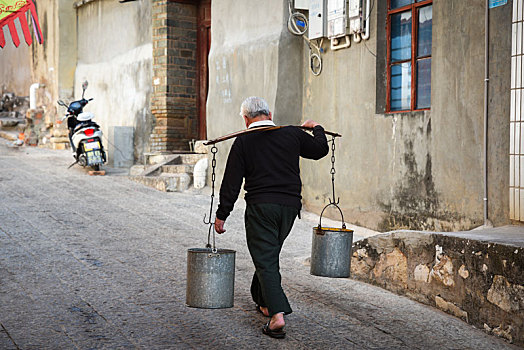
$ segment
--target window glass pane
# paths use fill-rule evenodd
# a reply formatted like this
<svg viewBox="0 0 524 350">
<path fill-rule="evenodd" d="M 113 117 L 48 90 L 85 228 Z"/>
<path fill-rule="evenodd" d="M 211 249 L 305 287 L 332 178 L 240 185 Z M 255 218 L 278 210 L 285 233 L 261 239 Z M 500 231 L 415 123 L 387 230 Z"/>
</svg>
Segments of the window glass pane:
<svg viewBox="0 0 524 350">
<path fill-rule="evenodd" d="M 391 95 L 390 107 L 391 111 L 407 110 L 411 110 L 411 62 L 407 62 L 391 66 L 391 78 L 390 97 Z"/>
<path fill-rule="evenodd" d="M 417 62 L 417 94 L 416 109 L 430 108 L 431 102 L 431 59 L 422 59 Z"/>
<path fill-rule="evenodd" d="M 417 57 L 427 56 L 431 55 L 432 33 L 432 6 L 423 7 L 419 10 L 418 27 L 418 36 L 417 53 Z"/>
<path fill-rule="evenodd" d="M 413 0 L 391 0 L 391 5 L 390 9 L 396 9 L 413 3 Z"/>
<path fill-rule="evenodd" d="M 411 57 L 411 11 L 397 14 L 391 16 L 391 62 L 395 62 L 410 59 Z"/>
</svg>

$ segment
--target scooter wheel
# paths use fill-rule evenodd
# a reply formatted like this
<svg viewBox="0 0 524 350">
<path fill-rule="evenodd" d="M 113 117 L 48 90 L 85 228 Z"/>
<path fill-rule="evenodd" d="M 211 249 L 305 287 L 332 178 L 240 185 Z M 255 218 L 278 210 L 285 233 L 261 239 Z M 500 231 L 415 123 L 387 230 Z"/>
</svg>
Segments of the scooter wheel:
<svg viewBox="0 0 524 350">
<path fill-rule="evenodd" d="M 100 171 L 100 166 L 98 163 L 97 165 L 93 165 L 92 168 L 94 171 Z"/>
</svg>

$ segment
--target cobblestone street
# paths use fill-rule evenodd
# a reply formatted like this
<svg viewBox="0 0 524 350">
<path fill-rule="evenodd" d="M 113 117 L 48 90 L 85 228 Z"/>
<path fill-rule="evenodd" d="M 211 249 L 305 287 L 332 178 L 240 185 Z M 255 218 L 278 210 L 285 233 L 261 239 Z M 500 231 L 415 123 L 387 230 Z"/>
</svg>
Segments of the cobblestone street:
<svg viewBox="0 0 524 350">
<path fill-rule="evenodd" d="M 201 220 L 209 209 L 209 196 L 194 190 L 183 193 L 160 192 L 129 180 L 121 170 L 108 169 L 106 176 L 90 176 L 78 166 L 66 169 L 73 160 L 69 152 L 30 148 L 10 148 L 0 138 L 0 349 L 262 349 L 518 349 L 513 346 L 442 312 L 373 286 L 349 279 L 333 279 L 310 276 L 306 259 L 310 256 L 312 228 L 316 223 L 314 214 L 298 220 L 283 250 L 281 263 L 284 288 L 295 312 L 286 318 L 287 339 L 275 341 L 260 332 L 265 318 L 255 311 L 249 292 L 253 268 L 246 246 L 243 225 L 243 201 L 239 201 L 226 226 L 227 232 L 217 238 L 217 247 L 237 250 L 234 308 L 214 310 L 189 308 L 185 305 L 186 255 L 187 248 L 204 247 L 207 239 L 207 228 Z"/>
</svg>

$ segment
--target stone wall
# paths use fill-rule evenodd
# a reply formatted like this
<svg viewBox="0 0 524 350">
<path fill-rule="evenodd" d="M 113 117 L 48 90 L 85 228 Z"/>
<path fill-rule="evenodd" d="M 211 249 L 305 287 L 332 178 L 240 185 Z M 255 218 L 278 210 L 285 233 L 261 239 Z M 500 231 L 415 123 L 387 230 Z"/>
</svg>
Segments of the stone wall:
<svg viewBox="0 0 524 350">
<path fill-rule="evenodd" d="M 155 152 L 162 152 L 176 150 L 187 150 L 189 146 L 189 141 L 198 137 L 197 92 L 197 68 L 196 64 L 197 40 L 197 9 L 196 5 L 171 2 L 166 0 L 158 0 L 153 2 L 153 22 L 152 26 L 153 38 L 153 94 L 151 104 L 151 110 L 157 122 L 150 138 L 150 151 Z"/>
<path fill-rule="evenodd" d="M 371 237 L 357 242 L 353 245 L 352 269 L 352 277 L 381 287 L 423 303 L 433 306 L 458 317 L 471 324 L 519 345 L 524 345 L 524 261 L 524 249 L 517 246 L 486 242 L 448 235 L 408 231 L 399 231 Z"/>
</svg>

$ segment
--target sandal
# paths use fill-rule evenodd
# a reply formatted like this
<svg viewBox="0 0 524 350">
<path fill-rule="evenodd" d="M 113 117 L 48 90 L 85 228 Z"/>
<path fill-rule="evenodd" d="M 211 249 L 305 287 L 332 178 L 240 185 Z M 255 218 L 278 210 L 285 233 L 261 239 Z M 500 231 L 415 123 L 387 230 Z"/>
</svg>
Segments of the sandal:
<svg viewBox="0 0 524 350">
<path fill-rule="evenodd" d="M 262 328 L 263 333 L 273 338 L 281 339 L 286 337 L 286 333 L 283 329 L 283 326 L 282 328 L 274 329 L 275 330 L 270 329 L 270 321 L 269 321 L 263 326 L 263 330 Z"/>
</svg>

